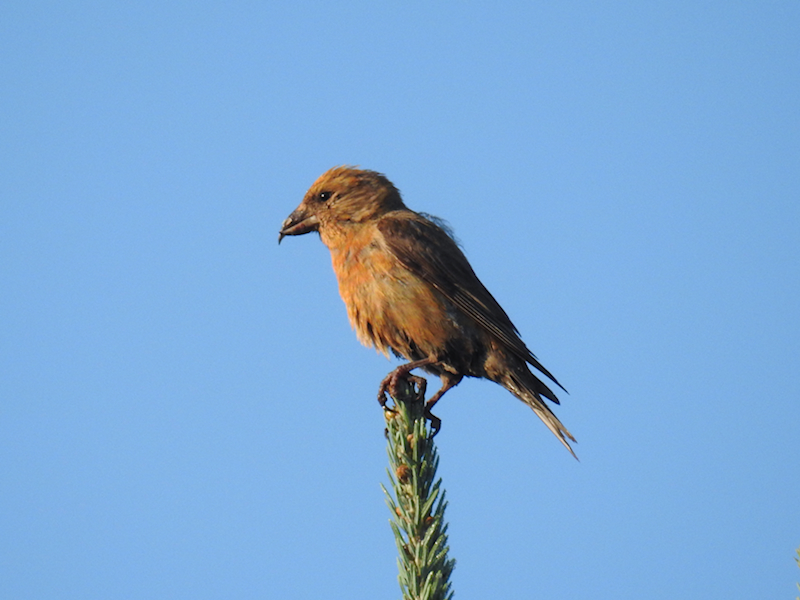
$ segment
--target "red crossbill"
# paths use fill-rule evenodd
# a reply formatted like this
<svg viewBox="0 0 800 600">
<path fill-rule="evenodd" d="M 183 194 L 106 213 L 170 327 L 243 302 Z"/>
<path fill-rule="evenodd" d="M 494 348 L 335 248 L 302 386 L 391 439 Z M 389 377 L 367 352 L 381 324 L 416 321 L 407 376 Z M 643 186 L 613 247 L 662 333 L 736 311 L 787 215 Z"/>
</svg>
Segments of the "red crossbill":
<svg viewBox="0 0 800 600">
<path fill-rule="evenodd" d="M 395 369 L 381 384 L 379 399 L 385 405 L 385 392 L 394 390 L 400 378 L 408 377 L 411 370 L 420 368 L 441 378 L 442 386 L 426 403 L 426 412 L 435 431 L 441 422 L 429 412 L 433 405 L 465 376 L 488 379 L 499 384 L 528 405 L 574 456 L 568 440 L 576 440 L 546 405 L 543 398 L 559 403 L 555 394 L 529 369 L 528 364 L 563 389 L 526 346 L 506 313 L 480 281 L 456 242 L 437 222 L 406 207 L 397 188 L 381 173 L 347 167 L 336 167 L 321 175 L 308 191 L 297 209 L 283 222 L 278 239 L 317 231 L 330 252 L 334 269 L 350 321 L 361 343 L 411 361 Z M 423 391 L 424 380 L 413 377 Z"/>
</svg>

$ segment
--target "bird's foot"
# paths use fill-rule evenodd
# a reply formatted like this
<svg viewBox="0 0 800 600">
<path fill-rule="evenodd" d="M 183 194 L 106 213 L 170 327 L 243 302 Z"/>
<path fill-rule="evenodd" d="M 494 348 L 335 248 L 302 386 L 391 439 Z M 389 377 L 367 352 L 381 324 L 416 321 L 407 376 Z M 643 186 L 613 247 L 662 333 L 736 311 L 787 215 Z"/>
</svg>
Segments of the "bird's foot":
<svg viewBox="0 0 800 600">
<path fill-rule="evenodd" d="M 431 438 L 435 437 L 440 431 L 442 422 L 440 418 L 432 414 L 430 407 L 426 404 L 424 415 L 429 421 L 431 429 Z"/>
<path fill-rule="evenodd" d="M 388 399 L 387 395 L 394 398 L 411 394 L 415 395 L 419 401 L 424 401 L 426 391 L 427 381 L 422 377 L 413 375 L 406 369 L 399 367 L 387 375 L 381 382 L 378 393 L 378 400 L 381 406 L 384 410 L 393 412 L 395 410 L 387 406 Z"/>
</svg>

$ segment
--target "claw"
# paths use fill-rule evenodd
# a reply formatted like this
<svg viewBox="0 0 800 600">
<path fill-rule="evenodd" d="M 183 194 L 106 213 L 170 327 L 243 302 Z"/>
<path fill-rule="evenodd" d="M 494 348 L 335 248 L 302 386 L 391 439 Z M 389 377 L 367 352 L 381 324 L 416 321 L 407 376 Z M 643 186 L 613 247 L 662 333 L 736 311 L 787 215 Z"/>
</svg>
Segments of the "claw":
<svg viewBox="0 0 800 600">
<path fill-rule="evenodd" d="M 426 405 L 424 416 L 430 421 L 431 433 L 432 431 L 431 438 L 435 437 L 440 431 L 442 422 L 440 418 L 432 414 L 430 408 Z"/>
<path fill-rule="evenodd" d="M 426 359 L 397 367 L 382 380 L 378 392 L 378 402 L 385 411 L 395 412 L 394 408 L 387 407 L 388 397 L 397 398 L 401 393 L 399 386 L 401 379 L 411 386 L 411 392 L 416 395 L 416 400 L 424 403 L 427 386 L 427 380 L 422 377 L 411 374 L 410 370 L 430 363 L 433 359 Z M 458 383 L 462 377 L 452 377 L 445 380 L 442 388 L 425 403 L 424 416 L 430 423 L 433 438 L 441 429 L 441 419 L 431 413 L 431 409 L 446 391 Z"/>
</svg>

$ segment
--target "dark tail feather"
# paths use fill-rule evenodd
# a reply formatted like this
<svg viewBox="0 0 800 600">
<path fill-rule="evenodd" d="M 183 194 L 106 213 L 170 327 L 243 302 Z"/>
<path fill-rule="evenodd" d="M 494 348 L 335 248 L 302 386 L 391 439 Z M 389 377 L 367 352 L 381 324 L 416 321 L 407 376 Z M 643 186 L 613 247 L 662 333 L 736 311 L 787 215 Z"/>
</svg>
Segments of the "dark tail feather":
<svg viewBox="0 0 800 600">
<path fill-rule="evenodd" d="M 542 382 L 526 369 L 527 373 L 512 372 L 505 374 L 503 379 L 498 382 L 518 398 L 531 407 L 536 414 L 577 460 L 577 456 L 567 440 L 577 441 L 543 401 L 542 396 L 558 403 L 557 399 L 551 390 Z"/>
<path fill-rule="evenodd" d="M 529 353 L 529 356 L 525 357 L 525 360 L 546 376 L 563 390 L 568 393 L 565 387 L 544 367 L 532 353 Z M 542 384 L 545 389 L 552 394 L 548 388 Z M 561 403 L 556 399 L 553 400 L 558 404 Z M 546 396 L 549 398 L 551 396 Z"/>
<path fill-rule="evenodd" d="M 532 387 L 531 385 L 525 386 L 526 388 L 535 390 L 535 393 L 545 397 L 553 402 L 558 405 L 560 405 L 560 401 L 555 395 L 549 387 L 540 380 L 534 375 L 532 375 L 533 383 Z"/>
</svg>

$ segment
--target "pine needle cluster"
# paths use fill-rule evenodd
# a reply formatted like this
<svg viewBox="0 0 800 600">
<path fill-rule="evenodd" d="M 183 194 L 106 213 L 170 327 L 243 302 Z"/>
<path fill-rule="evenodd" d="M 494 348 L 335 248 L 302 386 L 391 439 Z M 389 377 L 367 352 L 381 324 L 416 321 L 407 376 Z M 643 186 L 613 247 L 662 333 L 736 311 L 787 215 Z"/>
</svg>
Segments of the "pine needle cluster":
<svg viewBox="0 0 800 600">
<path fill-rule="evenodd" d="M 388 474 L 393 494 L 382 485 L 392 516 L 391 525 L 399 552 L 398 562 L 399 580 L 404 600 L 450 600 L 453 596 L 450 579 L 456 561 L 448 557 L 447 525 L 443 519 L 447 504 L 441 480 L 436 478 L 439 459 L 432 435 L 424 415 L 424 398 L 404 382 L 399 386 L 402 391 L 395 400 L 395 409 L 386 411 L 389 464 Z"/>
</svg>

